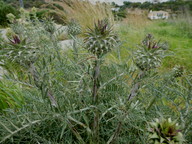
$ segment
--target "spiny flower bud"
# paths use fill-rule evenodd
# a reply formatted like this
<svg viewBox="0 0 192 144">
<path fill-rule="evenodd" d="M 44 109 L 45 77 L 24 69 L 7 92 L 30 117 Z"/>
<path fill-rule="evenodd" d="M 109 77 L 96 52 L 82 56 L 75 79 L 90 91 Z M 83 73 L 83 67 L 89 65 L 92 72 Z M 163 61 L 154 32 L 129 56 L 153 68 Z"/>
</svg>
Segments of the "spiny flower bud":
<svg viewBox="0 0 192 144">
<path fill-rule="evenodd" d="M 15 36 L 14 34 L 12 39 L 10 39 L 8 40 L 12 43 L 10 44 L 20 44 L 21 42 L 20 38 L 16 35 Z"/>
<path fill-rule="evenodd" d="M 162 59 L 164 56 L 164 51 L 167 50 L 168 45 L 166 44 L 168 43 L 161 43 L 160 41 L 156 42 L 151 34 L 148 34 L 142 42 L 138 50 L 134 52 L 134 59 L 133 57 L 134 62 L 137 66 L 137 67 L 143 71 L 145 71 L 159 67 L 161 64 Z"/>
<path fill-rule="evenodd" d="M 173 69 L 173 77 L 178 78 L 176 77 L 181 77 L 183 75 L 184 71 L 184 67 L 179 65 L 176 65 Z"/>
<path fill-rule="evenodd" d="M 182 133 L 181 132 L 180 126 L 175 122 L 177 121 L 172 121 L 171 118 L 167 119 L 162 118 L 160 119 L 156 119 L 152 122 L 149 123 L 149 129 L 148 127 L 149 137 L 149 143 L 152 144 L 163 144 L 161 143 L 170 144 L 181 144 L 185 141 Z"/>
<path fill-rule="evenodd" d="M 94 28 L 88 28 L 87 32 L 85 34 L 85 38 L 84 40 L 85 44 L 85 48 L 89 51 L 94 54 L 98 57 L 100 57 L 104 55 L 108 52 L 112 50 L 111 49 L 115 47 L 119 41 L 118 37 L 117 36 L 112 30 L 108 21 L 104 20 L 98 20 L 98 23 L 95 23 L 95 24 Z"/>
<path fill-rule="evenodd" d="M 69 22 L 67 31 L 68 35 L 73 36 L 79 35 L 81 32 L 81 28 L 80 24 L 75 20 L 73 19 Z"/>
</svg>

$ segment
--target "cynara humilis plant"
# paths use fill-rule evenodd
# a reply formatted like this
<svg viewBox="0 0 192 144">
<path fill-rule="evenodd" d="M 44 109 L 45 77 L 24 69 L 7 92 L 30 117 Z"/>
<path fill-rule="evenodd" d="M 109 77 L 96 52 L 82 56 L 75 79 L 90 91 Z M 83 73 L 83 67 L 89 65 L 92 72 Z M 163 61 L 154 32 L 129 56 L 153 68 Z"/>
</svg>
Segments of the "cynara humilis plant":
<svg viewBox="0 0 192 144">
<path fill-rule="evenodd" d="M 68 24 L 67 32 L 69 36 L 76 36 L 80 34 L 82 30 L 81 31 L 81 27 L 79 23 L 74 19 L 72 19 Z"/>
<path fill-rule="evenodd" d="M 85 46 L 87 50 L 97 56 L 98 59 L 113 49 L 116 45 L 118 41 L 119 41 L 117 36 L 112 30 L 112 28 L 109 23 L 108 20 L 104 19 L 105 20 L 98 21 L 97 25 L 96 23 L 94 29 L 88 28 L 88 30 L 85 34 Z"/>
<path fill-rule="evenodd" d="M 85 37 L 84 41 L 85 45 L 85 48 L 95 56 L 95 63 L 93 73 L 93 91 L 92 89 L 93 104 L 97 105 L 98 103 L 98 91 L 100 83 L 99 81 L 100 69 L 100 61 L 103 56 L 109 52 L 117 45 L 118 41 L 119 41 L 117 36 L 113 31 L 108 21 L 104 20 L 98 20 L 97 24 L 96 22 L 93 28 L 88 28 L 87 32 L 85 33 Z M 99 113 L 97 110 L 95 113 L 93 125 L 93 129 L 94 141 L 97 142 L 98 138 L 99 119 Z"/>
<path fill-rule="evenodd" d="M 75 53 L 75 58 L 79 57 L 78 56 L 78 50 L 76 42 L 77 38 L 77 34 L 78 35 L 82 32 L 81 25 L 74 19 L 72 19 L 69 23 L 68 25 L 67 32 L 69 36 L 73 39 L 73 49 Z"/>
<path fill-rule="evenodd" d="M 184 67 L 179 65 L 177 65 L 173 68 L 172 72 L 173 70 L 173 78 L 175 78 L 182 77 L 184 73 Z"/>
<path fill-rule="evenodd" d="M 33 80 L 36 87 L 42 92 L 42 96 L 49 99 L 51 104 L 51 106 L 56 107 L 58 106 L 55 98 L 53 94 L 50 86 L 51 82 L 45 80 L 50 76 L 48 75 L 49 71 L 46 67 L 49 63 L 47 59 L 53 60 L 52 59 L 53 55 L 46 53 L 45 52 L 50 50 L 49 46 L 51 48 L 56 46 L 56 42 L 50 37 L 50 32 L 44 27 L 45 23 L 40 23 L 36 16 L 36 10 L 34 7 L 31 12 L 31 17 L 29 17 L 29 12 L 25 13 L 25 9 L 21 9 L 21 18 L 16 20 L 12 20 L 14 21 L 14 23 L 10 25 L 11 31 L 8 38 L 9 40 L 6 44 L 4 48 L 0 51 L 1 57 L 4 62 L 7 60 L 18 64 L 24 66 L 29 73 Z M 44 66 L 42 67 L 37 71 L 37 67 L 34 65 L 38 62 L 40 63 L 42 62 Z M 53 32 L 52 28 L 51 32 Z"/>
<path fill-rule="evenodd" d="M 140 48 L 134 52 L 133 55 L 133 61 L 138 68 L 139 68 L 140 72 L 136 78 L 134 82 L 134 84 L 130 94 L 128 98 L 129 100 L 136 96 L 140 87 L 140 81 L 143 79 L 147 72 L 148 72 L 153 69 L 157 68 L 161 66 L 162 60 L 166 55 L 165 56 L 165 52 L 168 48 L 168 44 L 166 42 L 156 41 L 152 35 L 150 34 L 148 34 L 144 39 L 140 45 L 138 47 Z"/>
<path fill-rule="evenodd" d="M 94 28 L 88 28 L 87 32 L 85 34 L 85 40 L 84 38 L 85 47 L 88 51 L 95 55 L 96 59 L 95 64 L 95 69 L 94 76 L 93 76 L 95 80 L 98 78 L 99 72 L 99 61 L 103 56 L 109 52 L 116 46 L 119 41 L 119 40 L 116 34 L 113 32 L 112 27 L 111 27 L 109 22 L 105 19 L 103 20 L 99 20 L 97 21 L 99 22 L 95 23 Z M 93 97 L 94 101 L 97 101 L 96 91 L 98 91 L 94 89 L 93 92 Z M 97 83 L 96 81 L 95 85 Z"/>
<path fill-rule="evenodd" d="M 149 129 L 148 127 L 149 137 L 149 143 L 152 144 L 183 144 L 185 140 L 183 134 L 181 133 L 181 129 L 177 122 L 176 121 L 172 121 L 171 118 L 166 119 L 162 118 L 158 119 L 156 119 L 153 121 L 149 123 Z"/>
</svg>

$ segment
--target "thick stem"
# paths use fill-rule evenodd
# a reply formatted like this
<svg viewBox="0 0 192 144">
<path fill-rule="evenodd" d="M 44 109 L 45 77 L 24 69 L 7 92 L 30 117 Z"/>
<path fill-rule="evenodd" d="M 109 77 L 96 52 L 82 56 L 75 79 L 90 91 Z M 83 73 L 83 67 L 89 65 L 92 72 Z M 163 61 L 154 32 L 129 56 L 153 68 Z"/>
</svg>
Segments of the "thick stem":
<svg viewBox="0 0 192 144">
<path fill-rule="evenodd" d="M 98 100 L 98 94 L 99 84 L 99 80 L 100 66 L 98 58 L 96 61 L 95 59 L 95 64 L 93 76 L 93 92 L 92 90 L 93 102 L 95 104 L 97 104 Z"/>
<path fill-rule="evenodd" d="M 99 143 L 99 114 L 97 109 L 94 113 L 94 117 L 93 128 L 93 140 L 95 144 Z"/>
<path fill-rule="evenodd" d="M 93 99 L 93 104 L 96 105 L 98 104 L 98 97 L 99 81 L 100 66 L 100 62 L 99 59 L 96 59 L 95 62 L 95 64 L 93 76 L 93 89 L 92 93 Z M 99 113 L 97 109 L 96 110 L 94 113 L 93 131 L 93 137 L 94 143 L 98 143 L 99 139 Z"/>
</svg>

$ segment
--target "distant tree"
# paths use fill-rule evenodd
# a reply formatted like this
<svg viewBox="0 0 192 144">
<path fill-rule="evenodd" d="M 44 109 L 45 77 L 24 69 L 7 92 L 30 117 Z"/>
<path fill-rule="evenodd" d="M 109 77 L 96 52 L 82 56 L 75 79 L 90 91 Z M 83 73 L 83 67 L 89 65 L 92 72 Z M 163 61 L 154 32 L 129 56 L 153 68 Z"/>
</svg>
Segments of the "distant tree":
<svg viewBox="0 0 192 144">
<path fill-rule="evenodd" d="M 152 4 L 153 3 L 148 2 L 144 2 L 144 3 L 140 5 L 140 8 L 143 9 L 150 9 L 150 8 Z"/>
<path fill-rule="evenodd" d="M 18 11 L 12 6 L 8 4 L 7 4 L 4 2 L 0 0 L 0 25 L 5 26 L 9 25 L 8 24 L 8 20 L 6 16 L 7 14 L 11 13 L 17 17 L 18 15 Z"/>
<path fill-rule="evenodd" d="M 114 2 L 112 2 L 111 5 L 116 8 L 120 6 Z"/>
</svg>

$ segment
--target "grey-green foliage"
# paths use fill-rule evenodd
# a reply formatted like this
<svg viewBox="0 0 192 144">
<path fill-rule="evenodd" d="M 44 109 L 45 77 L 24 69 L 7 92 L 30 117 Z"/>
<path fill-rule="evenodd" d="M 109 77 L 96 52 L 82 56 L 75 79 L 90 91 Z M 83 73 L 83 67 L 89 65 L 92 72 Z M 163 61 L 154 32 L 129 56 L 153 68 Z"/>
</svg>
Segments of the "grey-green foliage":
<svg viewBox="0 0 192 144">
<path fill-rule="evenodd" d="M 138 143 L 148 144 L 147 139 L 147 123 L 161 114 L 178 120 L 182 125 L 183 132 L 187 142 L 192 141 L 191 137 L 192 125 L 191 99 L 192 85 L 191 76 L 187 76 L 178 78 L 173 82 L 168 74 L 159 75 L 161 74 L 151 75 L 143 80 L 144 86 L 142 86 L 137 98 L 127 102 L 127 95 L 130 91 L 131 87 L 130 83 L 135 73 L 130 72 L 129 62 L 115 63 L 102 63 L 100 71 L 102 75 L 100 77 L 99 102 L 97 106 L 92 105 L 92 73 L 93 63 L 90 54 L 79 55 L 80 62 L 78 63 L 71 58 L 70 51 L 63 52 L 59 48 L 58 40 L 50 36 L 48 32 L 42 28 L 41 32 L 44 32 L 46 40 L 39 43 L 38 35 L 42 36 L 43 33 L 39 33 L 35 24 L 33 22 L 34 29 L 29 31 L 32 33 L 26 32 L 21 36 L 30 35 L 29 39 L 34 38 L 41 47 L 39 47 L 40 55 L 37 61 L 34 62 L 30 70 L 32 69 L 32 74 L 27 71 L 21 71 L 26 76 L 21 79 L 12 78 L 8 72 L 6 78 L 20 84 L 20 87 L 25 98 L 25 105 L 20 109 L 16 111 L 11 110 L 6 110 L 6 115 L 0 115 L 0 143 L 62 143 L 66 144 L 77 143 L 93 143 L 93 121 L 96 109 L 99 113 L 98 125 L 99 127 L 98 144 L 107 143 L 125 144 L 128 143 Z M 56 108 L 50 105 L 50 100 L 46 98 L 48 93 L 55 97 L 58 107 Z M 22 25 L 17 27 L 22 29 Z M 14 73 L 16 76 L 18 73 Z"/>
<path fill-rule="evenodd" d="M 25 106 L 14 114 L 10 111 L 7 112 L 7 117 L 2 115 L 0 126 L 0 140 L 4 143 L 21 143 L 27 141 L 31 143 L 92 143 L 93 132 L 91 130 L 94 111 L 98 108 L 92 105 L 92 99 L 90 98 L 91 90 L 91 76 L 89 70 L 92 66 L 90 61 L 84 63 L 80 65 L 74 63 L 73 61 L 65 59 L 68 55 L 63 55 L 61 62 L 57 61 L 51 62 L 45 66 L 51 70 L 47 73 L 52 75 L 51 79 L 55 81 L 51 86 L 53 92 L 57 97 L 59 107 L 59 111 L 55 111 L 48 105 L 48 101 L 41 98 L 41 91 L 39 91 L 32 82 L 32 88 L 23 91 L 24 95 L 27 100 Z M 98 106 L 101 116 L 99 120 L 100 131 L 100 139 L 98 143 L 105 143 L 112 140 L 115 141 L 126 142 L 129 138 L 133 141 L 142 141 L 132 135 L 127 134 L 131 129 L 135 134 L 142 132 L 144 119 L 143 118 L 139 106 L 133 104 L 130 109 L 124 96 L 127 92 L 126 89 L 127 85 L 119 82 L 123 80 L 123 76 L 122 71 L 124 67 L 113 65 L 109 66 L 103 66 L 101 69 L 102 72 L 109 71 L 107 76 L 103 76 L 102 81 L 102 88 L 100 89 L 102 94 L 100 101 L 101 102 Z M 121 126 L 121 135 L 120 139 L 111 136 L 118 134 L 116 130 L 120 124 Z M 37 68 L 38 72 L 41 68 L 38 66 L 43 66 L 39 61 Z M 130 125 L 137 118 L 137 123 Z M 128 111 L 132 115 L 127 116 Z M 138 124 L 142 128 L 137 128 Z M 5 120 L 9 117 L 9 121 Z M 130 126 L 125 128 L 126 125 Z"/>
<path fill-rule="evenodd" d="M 29 89 L 22 89 L 26 99 L 26 105 L 17 112 L 8 111 L 6 116 L 1 116 L 0 131 L 0 140 L 6 140 L 2 143 L 23 143 L 27 141 L 33 143 L 92 143 L 92 121 L 94 116 L 94 112 L 97 107 L 92 105 L 91 92 L 91 78 L 89 74 L 89 67 L 92 67 L 90 61 L 86 62 L 82 65 L 75 64 L 69 59 L 65 59 L 68 55 L 64 55 L 62 59 L 65 64 L 61 65 L 61 63 L 57 61 L 54 67 L 50 67 L 52 72 L 54 73 L 52 78 L 55 82 L 52 86 L 53 93 L 57 96 L 57 100 L 60 108 L 59 111 L 55 111 L 48 105 L 48 101 L 42 99 L 40 91 L 34 87 Z M 130 68 L 125 64 L 118 65 L 114 64 L 104 65 L 101 68 L 101 73 L 108 72 L 102 76 L 100 93 L 101 95 L 98 107 L 100 112 L 99 127 L 99 139 L 98 143 L 105 143 L 113 141 L 118 144 L 123 143 L 144 143 L 148 144 L 147 139 L 147 123 L 151 121 L 155 117 L 159 117 L 158 113 L 171 116 L 176 119 L 181 117 L 177 122 L 184 124 L 185 128 L 182 127 L 182 132 L 189 142 L 190 141 L 191 123 L 192 114 L 190 111 L 191 106 L 182 108 L 177 101 L 177 99 L 181 99 L 183 101 L 184 96 L 186 99 L 185 103 L 189 102 L 191 94 L 188 88 L 190 85 L 186 83 L 185 85 L 170 83 L 165 76 L 159 76 L 148 78 L 145 83 L 147 85 L 142 89 L 145 91 L 140 94 L 138 99 L 130 103 L 127 100 L 127 93 L 130 89 L 130 85 L 126 82 L 131 79 L 131 74 L 126 71 Z M 167 99 L 164 106 L 162 102 L 165 97 Z M 175 105 L 178 109 L 171 107 L 170 104 Z M 166 82 L 161 80 L 165 78 Z M 186 80 L 190 80 L 187 76 Z M 155 102 L 151 101 L 155 98 Z M 118 127 L 121 130 L 118 132 Z"/>
<path fill-rule="evenodd" d="M 14 20 L 16 21 L 15 23 L 10 25 L 12 31 L 13 31 L 9 38 L 8 42 L 4 42 L 5 46 L 1 51 L 1 55 L 2 59 L 7 60 L 18 63 L 24 66 L 28 66 L 33 63 L 38 59 L 41 54 L 41 50 L 46 47 L 49 48 L 48 45 L 52 46 L 52 42 L 49 39 L 49 34 L 44 27 L 44 23 L 41 23 L 35 19 L 33 21 L 28 18 L 28 13 L 25 14 L 21 14 L 23 15 L 21 19 L 19 20 Z M 25 13 L 25 11 L 21 11 L 23 12 Z"/>
<path fill-rule="evenodd" d="M 133 57 L 134 62 L 138 67 L 140 69 L 143 71 L 144 71 L 156 68 L 160 66 L 163 58 L 167 55 L 165 55 L 165 49 L 166 51 L 168 47 L 166 42 L 155 41 L 154 37 L 150 34 L 149 33 L 143 41 L 142 41 L 141 45 L 137 46 L 140 48 L 134 52 Z"/>
<path fill-rule="evenodd" d="M 44 27 L 46 23 L 39 22 L 35 15 L 35 9 L 32 9 L 33 19 L 34 20 L 30 20 L 29 13 L 22 9 L 21 10 L 21 19 L 16 21 L 13 25 L 12 23 L 11 28 L 13 32 L 9 39 L 8 41 L 4 40 L 4 47 L 0 50 L 1 56 L 1 60 L 4 67 L 10 69 L 6 67 L 7 63 L 18 64 L 26 69 L 29 74 L 30 81 L 33 82 L 38 89 L 41 90 L 41 93 L 44 98 L 48 98 L 52 106 L 58 106 L 51 88 L 53 81 L 50 74 L 50 67 L 55 66 L 51 64 L 55 59 L 55 57 L 58 53 L 59 46 L 54 35 L 53 36 L 54 31 L 47 31 L 50 28 Z"/>
</svg>

